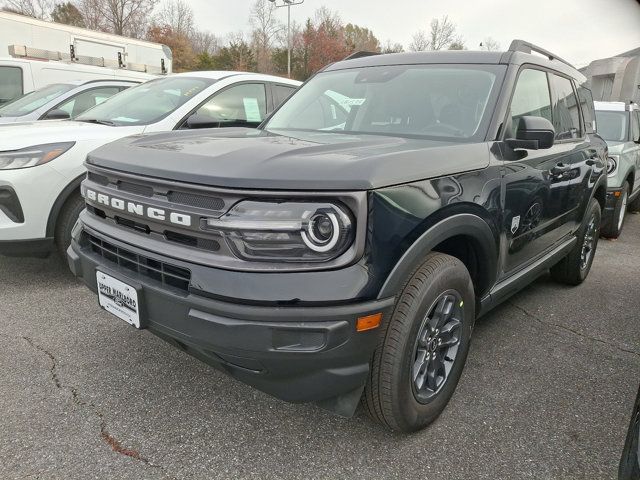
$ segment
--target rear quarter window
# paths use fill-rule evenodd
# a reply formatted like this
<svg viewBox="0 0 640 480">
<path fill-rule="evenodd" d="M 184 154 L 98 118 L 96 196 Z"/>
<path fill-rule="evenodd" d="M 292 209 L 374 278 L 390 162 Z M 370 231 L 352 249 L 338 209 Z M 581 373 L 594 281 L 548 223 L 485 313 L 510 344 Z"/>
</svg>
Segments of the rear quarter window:
<svg viewBox="0 0 640 480">
<path fill-rule="evenodd" d="M 583 83 L 577 89 L 578 97 L 584 121 L 584 125 L 585 133 L 594 133 L 596 130 L 595 119 L 595 115 L 592 92 Z"/>
</svg>

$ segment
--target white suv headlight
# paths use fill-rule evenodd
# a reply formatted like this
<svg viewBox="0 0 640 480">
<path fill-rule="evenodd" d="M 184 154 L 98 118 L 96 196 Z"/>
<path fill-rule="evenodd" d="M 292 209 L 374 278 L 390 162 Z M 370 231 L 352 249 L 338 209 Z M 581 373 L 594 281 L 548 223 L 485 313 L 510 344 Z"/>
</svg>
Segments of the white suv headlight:
<svg viewBox="0 0 640 480">
<path fill-rule="evenodd" d="M 75 142 L 65 142 L 63 143 L 58 143 L 38 145 L 18 150 L 0 152 L 0 170 L 4 170 L 28 168 L 47 163 L 53 160 L 63 154 L 75 145 Z"/>
<path fill-rule="evenodd" d="M 618 164 L 618 157 L 614 155 L 612 155 L 607 158 L 607 175 L 610 177 L 614 176 L 617 172 Z"/>
</svg>

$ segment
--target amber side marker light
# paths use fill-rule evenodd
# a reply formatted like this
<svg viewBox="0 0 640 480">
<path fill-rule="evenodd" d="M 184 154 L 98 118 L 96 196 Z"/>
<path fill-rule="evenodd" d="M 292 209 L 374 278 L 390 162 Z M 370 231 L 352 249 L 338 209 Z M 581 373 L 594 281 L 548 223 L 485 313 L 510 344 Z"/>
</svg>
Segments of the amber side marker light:
<svg viewBox="0 0 640 480">
<path fill-rule="evenodd" d="M 619 197 L 621 196 L 621 192 L 617 191 L 615 193 L 614 191 L 614 195 L 615 197 Z"/>
<path fill-rule="evenodd" d="M 382 317 L 382 313 L 378 313 L 366 316 L 357 318 L 356 329 L 357 332 L 361 332 L 374 329 L 379 327 L 381 322 Z"/>
</svg>

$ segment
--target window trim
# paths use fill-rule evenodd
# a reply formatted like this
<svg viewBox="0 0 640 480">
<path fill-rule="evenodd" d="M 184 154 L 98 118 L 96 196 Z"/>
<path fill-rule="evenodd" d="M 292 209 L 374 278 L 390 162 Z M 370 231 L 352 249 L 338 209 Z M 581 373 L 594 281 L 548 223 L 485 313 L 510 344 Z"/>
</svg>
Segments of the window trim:
<svg viewBox="0 0 640 480">
<path fill-rule="evenodd" d="M 119 85 L 104 85 L 100 86 L 97 86 L 83 90 L 74 95 L 67 97 L 51 108 L 42 114 L 37 120 L 43 120 L 46 116 L 50 112 L 57 109 L 62 105 L 70 100 L 75 98 L 83 94 L 91 91 L 100 89 L 105 88 L 116 88 L 120 90 L 112 95 L 112 96 L 122 92 L 126 89 L 132 87 L 126 87 Z"/>
<path fill-rule="evenodd" d="M 2 68 L 11 69 L 15 69 L 19 71 L 20 73 L 20 95 L 11 99 L 6 103 L 8 103 L 16 99 L 25 94 L 24 87 L 24 71 L 23 67 L 19 66 L 7 65 L 1 65 L 0 67 Z"/>
<path fill-rule="evenodd" d="M 213 93 L 191 110 L 179 120 L 173 128 L 173 130 L 181 130 L 186 123 L 187 119 L 212 99 L 216 96 L 230 89 L 241 85 L 250 84 L 258 84 L 264 86 L 265 96 L 265 106 L 267 110 L 265 113 L 265 118 L 259 123 L 262 124 L 269 115 L 268 111 L 269 105 L 269 87 L 268 82 L 257 80 L 247 80 L 243 81 L 237 82 L 222 88 Z"/>
</svg>

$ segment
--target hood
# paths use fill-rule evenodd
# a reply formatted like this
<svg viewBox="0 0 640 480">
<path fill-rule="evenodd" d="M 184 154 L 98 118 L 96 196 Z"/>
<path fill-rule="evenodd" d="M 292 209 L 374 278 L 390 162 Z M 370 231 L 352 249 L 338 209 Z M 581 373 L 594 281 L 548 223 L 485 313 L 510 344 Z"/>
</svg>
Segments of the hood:
<svg viewBox="0 0 640 480">
<path fill-rule="evenodd" d="M 228 128 L 216 130 L 177 132 L 130 137 L 106 145 L 92 152 L 87 159 L 88 164 L 141 175 L 203 185 L 232 188 L 307 190 L 366 190 L 483 168 L 489 164 L 489 146 L 485 143 L 458 143 L 373 135 L 357 135 L 316 132 L 310 133 L 289 131 L 284 135 L 257 130 Z"/>
<path fill-rule="evenodd" d="M 106 138 L 108 140 L 140 132 L 141 128 L 137 126 L 133 132 L 130 127 L 114 127 L 96 124 L 66 120 L 46 120 L 21 123 L 13 123 L 0 125 L 0 151 L 14 150 L 36 145 L 51 143 L 89 140 Z"/>
</svg>

